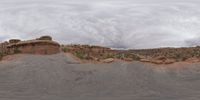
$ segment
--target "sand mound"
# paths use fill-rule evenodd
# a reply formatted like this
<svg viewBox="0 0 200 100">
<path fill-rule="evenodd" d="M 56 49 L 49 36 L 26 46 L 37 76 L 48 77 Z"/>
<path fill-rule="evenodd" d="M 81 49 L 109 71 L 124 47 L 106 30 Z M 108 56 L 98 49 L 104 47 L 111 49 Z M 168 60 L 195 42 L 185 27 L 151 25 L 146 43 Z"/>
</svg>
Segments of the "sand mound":
<svg viewBox="0 0 200 100">
<path fill-rule="evenodd" d="M 155 66 L 138 62 L 127 63 L 123 62 L 115 62 L 108 64 L 81 64 L 69 57 L 64 54 L 57 54 L 55 55 L 49 55 L 45 56 L 37 55 L 24 55 L 19 59 L 5 63 L 0 63 L 0 99 L 5 100 L 134 100 L 178 100 L 199 100 L 200 91 L 200 69 L 199 64 L 191 64 L 185 65 L 181 68 L 175 69 L 168 67 L 161 67 L 163 66 L 155 67 Z"/>
</svg>

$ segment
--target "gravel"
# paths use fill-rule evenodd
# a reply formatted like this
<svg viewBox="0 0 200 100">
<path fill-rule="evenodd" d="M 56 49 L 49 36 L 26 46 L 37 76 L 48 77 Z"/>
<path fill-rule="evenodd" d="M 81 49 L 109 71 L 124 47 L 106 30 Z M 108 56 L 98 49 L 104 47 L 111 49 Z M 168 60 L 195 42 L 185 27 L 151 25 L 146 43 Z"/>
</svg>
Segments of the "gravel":
<svg viewBox="0 0 200 100">
<path fill-rule="evenodd" d="M 182 68 L 169 68 L 173 65 L 167 65 L 170 67 L 157 66 L 149 64 L 138 62 L 133 62 L 129 63 L 125 62 L 115 62 L 108 64 L 82 64 L 65 55 L 61 53 L 62 54 L 50 55 L 46 56 L 36 55 L 22 55 L 15 60 L 0 63 L 0 100 L 199 100 L 200 96 L 200 64 L 193 64 L 183 65 Z"/>
</svg>

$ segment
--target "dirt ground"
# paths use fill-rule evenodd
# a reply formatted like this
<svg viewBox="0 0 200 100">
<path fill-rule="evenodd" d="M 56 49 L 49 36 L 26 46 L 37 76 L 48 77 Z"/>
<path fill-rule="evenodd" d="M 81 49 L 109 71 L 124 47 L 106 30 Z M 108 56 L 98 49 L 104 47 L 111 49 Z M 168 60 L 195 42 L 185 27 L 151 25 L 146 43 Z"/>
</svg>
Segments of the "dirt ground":
<svg viewBox="0 0 200 100">
<path fill-rule="evenodd" d="M 72 58 L 61 53 L 61 54 L 43 56 L 39 55 L 19 55 L 15 57 L 15 59 L 0 62 L 0 100 L 200 100 L 200 64 L 196 63 L 190 64 L 183 64 L 159 65 L 147 64 L 139 62 L 132 62 L 130 63 L 119 61 L 108 64 L 94 64 L 80 63 L 76 61 Z"/>
</svg>

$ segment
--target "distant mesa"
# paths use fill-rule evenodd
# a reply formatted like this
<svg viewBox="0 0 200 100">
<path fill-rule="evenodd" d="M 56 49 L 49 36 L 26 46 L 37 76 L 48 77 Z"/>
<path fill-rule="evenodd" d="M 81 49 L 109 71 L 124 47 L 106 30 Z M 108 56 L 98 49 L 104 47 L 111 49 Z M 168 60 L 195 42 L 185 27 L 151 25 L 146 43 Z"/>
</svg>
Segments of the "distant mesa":
<svg viewBox="0 0 200 100">
<path fill-rule="evenodd" d="M 36 39 L 30 40 L 22 41 L 18 39 L 10 39 L 9 42 L 7 42 L 1 43 L 0 52 L 4 54 L 14 54 L 18 53 L 31 54 L 41 54 L 46 55 L 59 53 L 60 51 L 60 44 L 54 41 L 52 41 L 52 37 L 48 36 L 43 36 L 41 37 Z"/>
</svg>

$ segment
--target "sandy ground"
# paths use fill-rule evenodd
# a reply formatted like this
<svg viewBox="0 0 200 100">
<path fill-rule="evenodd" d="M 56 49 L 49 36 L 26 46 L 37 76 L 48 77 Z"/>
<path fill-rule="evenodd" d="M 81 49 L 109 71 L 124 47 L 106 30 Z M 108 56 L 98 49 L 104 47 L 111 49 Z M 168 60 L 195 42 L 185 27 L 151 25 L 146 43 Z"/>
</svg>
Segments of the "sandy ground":
<svg viewBox="0 0 200 100">
<path fill-rule="evenodd" d="M 181 68 L 174 68 L 172 67 L 178 65 L 159 66 L 155 67 L 155 65 L 147 64 L 136 62 L 127 63 L 118 61 L 110 64 L 83 64 L 76 61 L 69 57 L 64 54 L 58 54 L 54 55 L 45 56 L 35 55 L 19 55 L 17 59 L 6 61 L 0 62 L 0 100 L 200 100 L 200 64 L 181 64 Z"/>
</svg>

